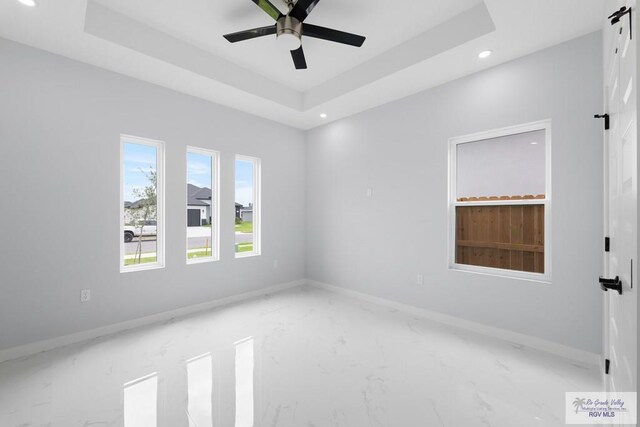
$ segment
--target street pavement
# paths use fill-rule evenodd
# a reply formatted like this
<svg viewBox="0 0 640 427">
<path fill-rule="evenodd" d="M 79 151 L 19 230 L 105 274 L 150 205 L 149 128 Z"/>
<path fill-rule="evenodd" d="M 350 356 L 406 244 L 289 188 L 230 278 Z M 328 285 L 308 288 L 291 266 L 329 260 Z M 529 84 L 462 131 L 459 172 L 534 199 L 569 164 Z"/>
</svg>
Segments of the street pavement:
<svg viewBox="0 0 640 427">
<path fill-rule="evenodd" d="M 207 243 L 207 237 L 209 240 L 208 245 L 211 246 L 211 237 L 210 239 L 211 228 L 207 227 L 189 227 L 187 230 L 188 240 L 188 249 L 192 249 L 204 247 Z M 152 252 L 156 250 L 156 238 L 150 236 L 142 238 L 142 252 Z M 245 243 L 253 241 L 253 235 L 250 233 L 243 233 L 235 232 L 235 243 Z M 125 254 L 135 253 L 138 243 L 137 237 L 131 242 L 125 244 Z"/>
</svg>

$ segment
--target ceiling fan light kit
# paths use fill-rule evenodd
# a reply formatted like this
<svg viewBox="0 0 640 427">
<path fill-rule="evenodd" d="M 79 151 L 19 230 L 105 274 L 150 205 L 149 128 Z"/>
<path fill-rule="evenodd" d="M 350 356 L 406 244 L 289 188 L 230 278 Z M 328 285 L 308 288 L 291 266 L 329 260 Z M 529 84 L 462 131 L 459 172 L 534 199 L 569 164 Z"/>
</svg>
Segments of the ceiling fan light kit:
<svg viewBox="0 0 640 427">
<path fill-rule="evenodd" d="M 287 15 L 279 18 L 276 23 L 276 34 L 278 42 L 285 42 L 289 50 L 296 50 L 301 46 L 302 22 L 293 17 Z"/>
<path fill-rule="evenodd" d="M 269 35 L 276 34 L 277 40 L 291 51 L 292 58 L 296 69 L 306 69 L 307 65 L 301 42 L 303 36 L 316 38 L 357 47 L 361 47 L 366 37 L 305 23 L 304 21 L 320 0 L 299 0 L 294 4 L 292 0 L 286 0 L 289 10 L 285 16 L 268 0 L 251 0 L 276 21 L 275 25 L 257 28 L 224 35 L 225 39 L 232 43 Z"/>
</svg>

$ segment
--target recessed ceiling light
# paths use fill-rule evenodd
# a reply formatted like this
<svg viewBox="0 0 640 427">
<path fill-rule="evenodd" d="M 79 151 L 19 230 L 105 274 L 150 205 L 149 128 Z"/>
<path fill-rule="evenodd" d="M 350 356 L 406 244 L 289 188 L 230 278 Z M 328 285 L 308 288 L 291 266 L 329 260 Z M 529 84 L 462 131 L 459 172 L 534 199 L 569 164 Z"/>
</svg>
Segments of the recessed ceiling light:
<svg viewBox="0 0 640 427">
<path fill-rule="evenodd" d="M 35 7 L 37 4 L 38 3 L 34 0 L 18 0 L 20 3 L 26 6 L 31 7 Z"/>
<path fill-rule="evenodd" d="M 531 142 L 531 145 L 536 145 L 539 143 L 537 142 Z"/>
<path fill-rule="evenodd" d="M 326 113 L 322 113 L 321 112 L 320 117 L 324 119 L 325 118 L 327 118 L 327 114 Z"/>
<path fill-rule="evenodd" d="M 490 55 L 491 57 L 492 51 L 490 50 L 486 50 L 479 53 L 478 56 L 481 59 L 488 58 Z"/>
</svg>

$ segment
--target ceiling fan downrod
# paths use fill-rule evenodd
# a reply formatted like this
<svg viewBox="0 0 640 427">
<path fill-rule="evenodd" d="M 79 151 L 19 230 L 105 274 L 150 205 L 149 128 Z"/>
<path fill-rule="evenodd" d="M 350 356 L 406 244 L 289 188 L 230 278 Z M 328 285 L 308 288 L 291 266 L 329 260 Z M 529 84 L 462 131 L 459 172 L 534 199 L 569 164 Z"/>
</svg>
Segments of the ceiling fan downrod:
<svg viewBox="0 0 640 427">
<path fill-rule="evenodd" d="M 292 50 L 296 50 L 301 46 L 302 22 L 296 18 L 288 14 L 278 18 L 276 22 L 276 34 L 277 40 L 281 42 L 281 44 L 286 45 L 287 49 Z M 294 6 L 293 0 L 287 0 L 287 4 L 290 12 Z"/>
</svg>

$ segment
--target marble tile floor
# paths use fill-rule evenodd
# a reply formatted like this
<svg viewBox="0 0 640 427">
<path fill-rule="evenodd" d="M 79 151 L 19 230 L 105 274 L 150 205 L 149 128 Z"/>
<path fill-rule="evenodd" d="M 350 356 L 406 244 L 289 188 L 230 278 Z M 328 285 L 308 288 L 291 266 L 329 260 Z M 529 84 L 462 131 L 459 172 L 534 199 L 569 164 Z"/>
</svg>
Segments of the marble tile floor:
<svg viewBox="0 0 640 427">
<path fill-rule="evenodd" d="M 600 382 L 598 369 L 506 342 L 460 330 L 394 310 L 311 287 L 302 287 L 126 332 L 0 364 L 0 427 L 100 427 L 104 426 L 129 427 L 290 427 L 555 426 L 564 425 L 565 391 L 598 391 Z"/>
</svg>

